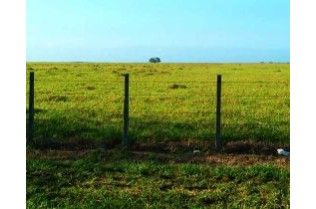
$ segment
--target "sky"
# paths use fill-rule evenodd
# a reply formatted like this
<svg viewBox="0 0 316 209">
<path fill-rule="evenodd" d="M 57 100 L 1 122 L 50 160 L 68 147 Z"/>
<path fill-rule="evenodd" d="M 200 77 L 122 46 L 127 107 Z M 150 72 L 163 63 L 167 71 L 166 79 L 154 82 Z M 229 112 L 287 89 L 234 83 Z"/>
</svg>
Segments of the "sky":
<svg viewBox="0 0 316 209">
<path fill-rule="evenodd" d="M 98 62 L 148 62 L 150 57 L 160 57 L 163 62 L 290 62 L 290 0 L 158 0 L 45 0 L 26 0 L 26 61 L 75 61 Z"/>
</svg>

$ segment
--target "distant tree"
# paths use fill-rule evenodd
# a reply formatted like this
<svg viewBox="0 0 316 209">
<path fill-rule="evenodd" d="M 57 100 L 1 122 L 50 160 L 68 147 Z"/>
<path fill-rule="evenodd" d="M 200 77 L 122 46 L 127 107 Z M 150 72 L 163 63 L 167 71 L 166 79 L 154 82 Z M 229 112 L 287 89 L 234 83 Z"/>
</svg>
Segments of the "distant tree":
<svg viewBox="0 0 316 209">
<path fill-rule="evenodd" d="M 149 61 L 149 62 L 154 63 L 160 63 L 161 61 L 162 60 L 158 57 L 152 57 L 154 58 L 150 58 Z"/>
</svg>

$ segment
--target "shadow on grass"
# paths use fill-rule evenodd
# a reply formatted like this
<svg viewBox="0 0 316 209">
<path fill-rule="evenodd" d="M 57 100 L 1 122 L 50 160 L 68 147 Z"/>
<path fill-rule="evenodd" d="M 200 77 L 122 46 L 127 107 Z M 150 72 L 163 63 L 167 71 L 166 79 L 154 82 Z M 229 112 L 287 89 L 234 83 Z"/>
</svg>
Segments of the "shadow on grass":
<svg viewBox="0 0 316 209">
<path fill-rule="evenodd" d="M 41 149 L 58 149 L 73 150 L 101 148 L 109 149 L 121 145 L 123 136 L 123 123 L 116 115 L 114 119 L 106 115 L 102 121 L 94 119 L 95 113 L 91 115 L 82 115 L 82 113 L 70 110 L 71 114 L 64 112 L 43 116 L 46 111 L 38 109 L 37 114 L 43 113 L 42 117 L 35 117 L 35 125 L 34 142 L 33 147 Z M 168 152 L 185 151 L 194 149 L 203 150 L 215 150 L 214 145 L 215 132 L 212 126 L 212 122 L 200 124 L 196 122 L 174 121 L 166 121 L 159 119 L 154 119 L 150 120 L 146 119 L 131 117 L 130 120 L 129 137 L 131 148 L 135 150 L 145 150 L 163 152 Z M 227 153 L 274 153 L 277 148 L 285 148 L 289 149 L 289 143 L 285 143 L 276 139 L 273 142 L 273 135 L 269 135 L 269 130 L 264 130 L 265 132 L 260 135 L 260 131 L 256 131 L 257 135 L 250 137 L 245 132 L 237 133 L 232 130 L 226 128 L 226 133 L 223 133 L 222 140 L 224 147 L 221 151 Z M 268 136 L 270 140 L 263 140 L 261 135 Z M 274 131 L 273 133 L 279 134 Z"/>
<path fill-rule="evenodd" d="M 101 202 L 107 202 L 110 198 L 124 202 L 127 198 L 135 202 L 135 206 L 126 205 L 122 206 L 113 204 L 100 208 L 139 208 L 139 203 L 148 202 L 147 206 L 152 204 L 154 194 L 162 204 L 157 208 L 165 208 L 165 205 L 176 199 L 180 204 L 170 208 L 191 208 L 191 206 L 181 207 L 185 204 L 191 203 L 193 198 L 199 198 L 195 201 L 200 202 L 201 208 L 212 208 L 213 204 L 232 202 L 243 199 L 245 195 L 244 190 L 248 189 L 246 195 L 253 194 L 254 188 L 259 193 L 260 186 L 265 189 L 264 193 L 269 194 L 275 192 L 286 192 L 277 198 L 289 200 L 289 159 L 283 158 L 281 162 L 278 157 L 262 156 L 228 155 L 216 154 L 212 155 L 206 154 L 167 154 L 129 151 L 117 149 L 107 150 L 100 149 L 86 151 L 32 150 L 27 153 L 27 173 L 26 177 L 27 185 L 27 202 L 37 208 L 44 203 L 55 205 L 60 202 L 68 201 L 77 208 L 99 208 Z M 243 192 L 234 192 L 237 186 Z M 72 208 L 68 205 L 64 206 L 59 203 L 59 207 Z M 221 197 L 232 197 L 236 200 L 230 200 Z M 135 191 L 141 191 L 140 195 L 135 195 Z M 88 199 L 84 199 L 88 194 L 92 194 Z M 270 201 L 276 202 L 274 195 Z M 93 201 L 99 198 L 103 198 L 102 201 Z M 190 192 L 196 195 L 185 195 Z M 230 208 L 225 205 L 219 208 Z M 96 205 L 86 205 L 91 202 Z M 255 201 L 254 205 L 258 207 L 258 203 Z M 218 199 L 218 192 L 222 193 Z M 181 191 L 186 191 L 183 196 Z M 278 206 L 283 204 L 277 202 Z"/>
</svg>

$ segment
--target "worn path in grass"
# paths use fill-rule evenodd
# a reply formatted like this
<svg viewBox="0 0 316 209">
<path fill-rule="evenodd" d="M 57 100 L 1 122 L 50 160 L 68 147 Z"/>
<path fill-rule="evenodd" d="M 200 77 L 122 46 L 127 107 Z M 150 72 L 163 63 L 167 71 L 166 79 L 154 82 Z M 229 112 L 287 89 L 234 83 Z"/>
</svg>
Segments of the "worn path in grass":
<svg viewBox="0 0 316 209">
<path fill-rule="evenodd" d="M 149 160 L 152 160 L 163 163 L 183 163 L 202 164 L 214 166 L 240 166 L 263 165 L 274 165 L 278 167 L 285 168 L 290 166 L 290 158 L 275 155 L 253 154 L 237 154 L 227 153 L 205 152 L 193 153 L 193 149 L 191 152 L 170 153 L 163 153 L 151 151 L 128 151 L 128 159 L 137 162 L 145 162 Z M 27 158 L 30 159 L 57 160 L 60 161 L 69 161 L 87 157 L 97 150 L 29 150 L 27 153 Z M 107 150 L 99 149 L 96 151 L 102 151 L 104 156 L 102 159 L 103 162 L 111 161 L 116 154 L 122 154 L 120 150 L 115 149 Z"/>
</svg>

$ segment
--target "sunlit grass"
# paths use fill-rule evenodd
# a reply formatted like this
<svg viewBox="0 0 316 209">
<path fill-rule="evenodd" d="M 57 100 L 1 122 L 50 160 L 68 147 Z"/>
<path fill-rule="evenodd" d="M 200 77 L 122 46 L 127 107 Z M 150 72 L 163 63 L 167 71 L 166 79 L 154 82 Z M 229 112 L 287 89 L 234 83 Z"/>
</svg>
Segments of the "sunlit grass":
<svg viewBox="0 0 316 209">
<path fill-rule="evenodd" d="M 58 150 L 49 143 L 47 147 L 27 147 L 27 208 L 195 208 L 289 208 L 290 194 L 289 181 L 290 177 L 289 158 L 253 154 L 256 152 L 268 154 L 274 153 L 274 146 L 281 144 L 289 145 L 290 111 L 290 64 L 122 64 L 74 63 L 27 63 L 27 98 L 29 71 L 35 71 L 35 139 L 39 142 L 65 142 Z M 80 149 L 80 143 L 121 141 L 123 125 L 124 73 L 130 73 L 130 138 L 140 143 L 131 151 L 105 143 L 96 150 Z M 222 74 L 222 137 L 226 145 L 222 152 L 215 152 L 210 149 L 215 134 L 216 74 Z M 200 154 L 193 154 L 193 149 L 200 149 Z M 269 142 L 267 146 L 262 144 Z M 267 148 L 261 152 L 261 148 Z"/>
<path fill-rule="evenodd" d="M 188 139 L 203 140 L 213 140 L 215 131 L 215 118 L 216 74 L 222 74 L 222 137 L 224 141 L 251 139 L 261 141 L 289 143 L 290 112 L 290 96 L 289 85 L 290 79 L 289 64 L 109 64 L 87 63 L 27 63 L 27 80 L 30 71 L 35 71 L 35 139 L 40 140 L 54 140 L 63 141 L 80 139 L 91 140 L 105 140 L 122 138 L 124 81 L 122 74 L 130 73 L 130 135 L 132 139 L 141 141 L 182 140 Z M 26 94 L 28 98 L 28 85 Z"/>
</svg>

